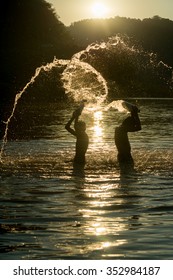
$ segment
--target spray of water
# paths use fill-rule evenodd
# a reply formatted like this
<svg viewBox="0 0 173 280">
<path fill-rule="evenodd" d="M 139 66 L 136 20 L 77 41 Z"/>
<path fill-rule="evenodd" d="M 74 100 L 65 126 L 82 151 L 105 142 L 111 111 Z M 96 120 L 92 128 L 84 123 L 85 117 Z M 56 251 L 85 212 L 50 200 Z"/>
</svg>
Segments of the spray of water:
<svg viewBox="0 0 173 280">
<path fill-rule="evenodd" d="M 110 37 L 108 41 L 97 44 L 93 44 L 87 47 L 83 61 L 84 61 L 92 65 L 95 69 L 99 69 L 99 70 L 108 82 L 109 88 L 115 92 L 115 96 L 126 96 L 127 94 L 133 96 L 137 96 L 138 94 L 142 97 L 153 95 L 170 94 L 170 91 L 173 85 L 172 73 L 173 73 L 172 68 L 158 59 L 157 55 L 154 53 L 145 51 L 138 43 L 133 41 L 126 37 L 114 36 L 116 37 Z"/>
<path fill-rule="evenodd" d="M 81 61 L 81 57 L 86 54 L 89 50 L 89 49 L 84 50 L 86 51 L 82 51 L 78 53 L 73 56 L 70 62 L 65 70 L 62 75 L 62 79 L 66 92 L 75 102 L 79 102 L 84 99 L 87 99 L 88 104 L 92 104 L 96 107 L 100 105 L 106 100 L 108 93 L 108 89 L 107 84 L 105 80 L 99 72 L 94 69 L 91 65 L 85 62 Z"/>
<path fill-rule="evenodd" d="M 35 70 L 35 74 L 32 76 L 30 80 L 20 92 L 16 94 L 12 111 L 10 115 L 5 123 L 5 130 L 0 153 L 0 161 L 2 161 L 2 158 L 7 141 L 8 137 L 8 132 L 10 123 L 15 113 L 17 105 L 20 99 L 25 92 L 30 86 L 30 85 L 34 83 L 36 79 L 39 75 L 41 71 L 47 72 L 51 70 L 56 67 L 63 67 L 64 71 L 61 78 L 67 95 L 72 98 L 73 101 L 77 102 L 81 102 L 81 100 L 87 99 L 88 108 L 89 106 L 90 108 L 92 103 L 96 107 L 102 104 L 106 99 L 108 92 L 108 90 L 106 82 L 99 72 L 95 70 L 92 66 L 85 62 L 80 61 L 81 56 L 85 53 L 82 51 L 73 56 L 71 60 L 61 60 L 54 58 L 54 60 L 50 63 L 43 65 Z M 64 66 L 67 68 L 64 70 Z"/>
<path fill-rule="evenodd" d="M 35 80 L 39 75 L 41 71 L 49 71 L 55 67 L 63 67 L 61 78 L 66 93 L 73 101 L 78 103 L 82 100 L 87 100 L 87 107 L 98 111 L 103 104 L 106 110 L 113 108 L 121 112 L 128 112 L 127 108 L 125 108 L 122 100 L 113 101 L 106 106 L 105 104 L 108 94 L 108 88 L 107 83 L 101 74 L 95 69 L 100 69 L 104 73 L 113 74 L 116 80 L 120 79 L 119 84 L 124 85 L 129 84 L 132 80 L 135 86 L 137 80 L 136 78 L 139 73 L 142 78 L 144 74 L 149 72 L 145 70 L 151 68 L 152 74 L 158 66 L 153 55 L 149 55 L 130 45 L 121 38 L 117 36 L 109 39 L 107 42 L 103 42 L 99 44 L 91 44 L 84 50 L 74 55 L 71 60 L 59 60 L 55 58 L 52 62 L 40 67 L 36 69 L 35 73 L 31 79 L 21 91 L 16 95 L 12 111 L 9 117 L 5 123 L 6 125 L 0 155 L 0 161 L 1 161 L 5 146 L 7 142 L 9 125 L 14 115 L 18 102 L 29 86 L 35 82 Z M 169 72 L 173 69 L 168 69 L 168 66 L 160 63 L 162 67 Z M 130 82 L 127 82 L 127 79 L 131 73 Z M 117 67 L 112 68 L 112 64 Z M 126 92 L 129 89 L 125 87 Z M 114 87 L 115 94 L 116 96 L 116 90 Z M 102 59 L 104 56 L 104 62 Z M 108 75 L 107 79 L 109 79 Z"/>
<path fill-rule="evenodd" d="M 93 44 L 89 45 L 86 49 L 74 55 L 71 60 L 60 60 L 55 58 L 52 62 L 37 68 L 34 75 L 21 91 L 17 93 L 15 99 L 12 111 L 8 119 L 4 122 L 6 126 L 1 149 L 0 154 L 0 161 L 1 161 L 5 146 L 7 142 L 8 136 L 8 132 L 10 123 L 15 113 L 18 102 L 27 89 L 34 83 L 36 79 L 39 75 L 42 70 L 46 72 L 51 70 L 55 67 L 63 67 L 61 79 L 66 93 L 73 101 L 78 103 L 82 100 L 87 100 L 86 107 L 86 111 L 91 109 L 93 111 L 98 110 L 105 102 L 107 98 L 108 92 L 108 87 L 106 82 L 102 75 L 89 63 L 84 59 L 87 57 L 92 58 L 93 51 L 101 50 L 111 53 L 113 47 L 121 45 L 121 49 L 127 47 L 122 40 L 116 38 L 108 41 L 107 43 L 103 42 L 99 44 Z M 126 110 L 123 106 L 122 100 L 111 102 L 107 107 L 105 104 L 105 110 L 109 110 L 111 108 L 117 109 L 121 112 Z"/>
<path fill-rule="evenodd" d="M 128 110 L 124 105 L 124 101 L 122 100 L 117 100 L 113 101 L 110 103 L 105 107 L 105 111 L 107 111 L 112 108 L 118 110 L 120 112 L 128 112 Z"/>
<path fill-rule="evenodd" d="M 5 125 L 5 130 L 0 153 L 0 161 L 2 161 L 2 156 L 7 142 L 9 126 L 12 119 L 15 113 L 17 105 L 19 101 L 23 94 L 28 89 L 30 85 L 34 83 L 36 79 L 39 75 L 41 71 L 45 71 L 45 72 L 49 71 L 55 67 L 60 67 L 65 65 L 69 62 L 64 60 L 59 60 L 55 58 L 54 59 L 51 63 L 47 63 L 46 65 L 43 65 L 35 70 L 35 73 L 30 80 L 19 93 L 16 94 L 12 111 L 10 115 L 7 120 L 8 121 L 4 121 Z"/>
</svg>

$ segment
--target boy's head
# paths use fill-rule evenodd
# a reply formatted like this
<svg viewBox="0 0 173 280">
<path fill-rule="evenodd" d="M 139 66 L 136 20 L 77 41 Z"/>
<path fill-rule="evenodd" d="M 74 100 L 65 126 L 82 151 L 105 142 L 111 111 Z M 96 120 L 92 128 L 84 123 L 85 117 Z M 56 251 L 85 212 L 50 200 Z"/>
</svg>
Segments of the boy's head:
<svg viewBox="0 0 173 280">
<path fill-rule="evenodd" d="M 75 126 L 75 130 L 78 132 L 84 132 L 86 129 L 86 123 L 83 121 L 78 121 L 76 125 Z"/>
</svg>

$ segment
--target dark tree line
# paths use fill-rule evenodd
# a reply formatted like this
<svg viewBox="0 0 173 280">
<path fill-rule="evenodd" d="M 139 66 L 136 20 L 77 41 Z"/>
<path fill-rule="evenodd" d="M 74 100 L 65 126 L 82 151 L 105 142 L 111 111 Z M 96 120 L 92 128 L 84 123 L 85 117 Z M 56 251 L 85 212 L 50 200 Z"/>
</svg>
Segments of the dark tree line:
<svg viewBox="0 0 173 280">
<path fill-rule="evenodd" d="M 54 57 L 61 58 L 70 58 L 76 50 L 76 48 L 73 44 L 69 32 L 63 23 L 59 20 L 58 16 L 50 4 L 44 0 L 1 0 L 0 17 L 0 35 L 1 39 L 0 46 L 0 112 L 0 134 L 3 134 L 4 128 L 4 120 L 7 120 L 12 109 L 14 102 L 15 95 L 22 90 L 24 86 L 28 83 L 35 72 L 36 68 L 53 61 Z M 31 86 L 26 93 L 26 100 L 24 99 L 27 103 L 27 97 L 32 92 L 34 97 L 28 100 L 32 103 L 35 99 L 46 103 L 49 99 L 50 92 L 54 92 L 55 96 L 55 100 L 64 97 L 64 91 L 58 77 L 60 74 L 57 69 L 53 69 L 51 77 L 49 74 L 42 73 L 37 80 L 33 88 L 36 91 L 33 93 Z"/>
<path fill-rule="evenodd" d="M 94 20 L 90 19 L 77 22 L 73 23 L 69 28 L 71 35 L 77 44 L 81 45 L 84 49 L 87 45 L 92 43 L 92 42 L 105 40 L 109 37 L 117 35 L 117 34 L 126 35 L 135 40 L 141 44 L 145 50 L 156 53 L 161 60 L 173 67 L 173 21 L 156 16 L 144 20 L 127 18 L 116 16 L 118 17 L 107 19 L 100 19 Z"/>
<path fill-rule="evenodd" d="M 92 48 L 86 52 L 82 59 L 92 65 L 95 69 L 99 71 L 108 82 L 111 89 L 110 92 L 117 96 L 122 97 L 136 96 L 145 97 L 172 97 L 172 89 L 173 83 L 172 78 L 173 56 L 173 22 L 167 19 L 163 19 L 157 16 L 150 19 L 139 20 L 127 18 L 117 17 L 109 19 L 85 20 L 80 21 L 73 24 L 69 27 L 70 33 L 76 44 L 81 45 L 81 49 L 85 49 L 90 44 L 97 41 L 99 46 L 103 41 L 107 44 L 106 48 Z M 118 34 L 120 40 L 115 40 Z M 114 46 L 110 47 L 111 41 Z"/>
<path fill-rule="evenodd" d="M 0 84 L 1 88 L 1 100 L 4 99 L 13 98 L 16 92 L 20 90 L 29 80 L 34 73 L 35 69 L 40 66 L 52 61 L 55 55 L 58 58 L 70 58 L 74 52 L 71 39 L 66 28 L 63 23 L 59 21 L 58 17 L 50 4 L 43 0 L 1 0 L 0 19 L 0 33 L 1 31 L 0 56 L 1 62 L 0 66 L 1 72 L 1 80 Z"/>
</svg>

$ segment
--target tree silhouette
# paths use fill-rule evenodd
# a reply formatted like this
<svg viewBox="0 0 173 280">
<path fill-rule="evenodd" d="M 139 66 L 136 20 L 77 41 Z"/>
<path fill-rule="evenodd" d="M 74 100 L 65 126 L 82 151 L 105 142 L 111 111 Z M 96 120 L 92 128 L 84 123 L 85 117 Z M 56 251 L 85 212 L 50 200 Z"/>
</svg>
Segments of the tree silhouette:
<svg viewBox="0 0 173 280">
<path fill-rule="evenodd" d="M 1 67 L 1 93 L 3 93 L 1 97 L 8 100 L 8 95 L 13 98 L 17 91 L 23 87 L 29 80 L 34 73 L 36 68 L 53 60 L 54 56 L 58 58 L 69 58 L 74 52 L 70 37 L 64 24 L 59 21 L 58 17 L 50 4 L 43 0 L 2 0 L 1 3 L 0 17 L 1 39 L 0 51 Z"/>
</svg>

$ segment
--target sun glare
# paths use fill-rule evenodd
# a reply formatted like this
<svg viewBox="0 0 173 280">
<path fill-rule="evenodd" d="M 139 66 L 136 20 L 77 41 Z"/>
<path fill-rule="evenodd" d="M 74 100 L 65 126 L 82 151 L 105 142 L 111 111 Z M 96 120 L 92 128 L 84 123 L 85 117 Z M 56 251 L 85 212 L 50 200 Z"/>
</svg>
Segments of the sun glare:
<svg viewBox="0 0 173 280">
<path fill-rule="evenodd" d="M 101 123 L 102 117 L 102 112 L 100 111 L 96 111 L 94 114 L 94 122 L 95 120 L 94 127 L 94 134 L 97 142 L 98 142 L 100 137 L 101 139 L 103 135 L 103 131 L 100 121 Z"/>
<path fill-rule="evenodd" d="M 100 2 L 95 2 L 92 6 L 91 10 L 92 10 L 93 17 L 98 18 L 102 18 L 106 17 L 106 16 L 108 12 L 108 7 L 104 4 Z"/>
</svg>

